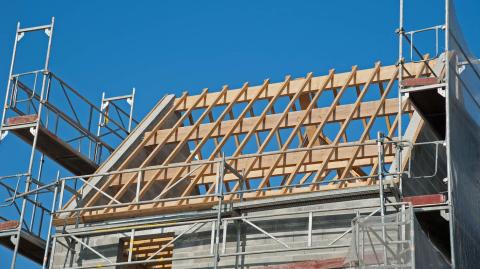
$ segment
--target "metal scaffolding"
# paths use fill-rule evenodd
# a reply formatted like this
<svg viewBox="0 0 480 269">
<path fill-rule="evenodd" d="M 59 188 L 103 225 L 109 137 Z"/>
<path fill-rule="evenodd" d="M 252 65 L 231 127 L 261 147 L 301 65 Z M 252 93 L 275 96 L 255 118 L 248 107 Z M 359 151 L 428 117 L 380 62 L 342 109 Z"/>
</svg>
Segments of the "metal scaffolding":
<svg viewBox="0 0 480 269">
<path fill-rule="evenodd" d="M 293 213 L 284 214 L 290 216 L 306 217 L 308 228 L 305 232 L 307 239 L 304 247 L 292 247 L 283 242 L 273 234 L 264 230 L 254 223 L 254 219 L 261 219 L 267 217 L 279 217 L 283 214 L 267 215 L 261 214 L 253 216 L 235 215 L 235 205 L 230 203 L 225 204 L 225 198 L 232 195 L 240 197 L 245 191 L 226 192 L 223 188 L 225 172 L 232 173 L 242 179 L 241 173 L 232 168 L 227 162 L 227 158 L 223 157 L 212 161 L 200 161 L 193 163 L 172 164 L 171 166 L 176 167 L 188 166 L 193 170 L 203 165 L 210 165 L 216 167 L 216 177 L 219 184 L 214 194 L 201 194 L 194 198 L 205 198 L 210 197 L 216 199 L 218 205 L 211 211 L 171 219 L 161 219 L 158 215 L 138 220 L 124 221 L 91 227 L 86 229 L 79 226 L 81 222 L 78 217 L 75 225 L 64 224 L 63 228 L 57 227 L 57 232 L 47 238 L 47 248 L 52 244 L 48 267 L 45 263 L 48 257 L 44 258 L 44 268 L 53 268 L 56 246 L 58 238 L 69 238 L 71 242 L 76 242 L 102 259 L 104 263 L 87 264 L 83 266 L 63 267 L 67 268 L 95 268 L 107 266 L 118 266 L 154 263 L 177 260 L 173 258 L 153 259 L 156 255 L 181 238 L 185 233 L 192 233 L 206 225 L 211 225 L 211 231 L 210 254 L 199 256 L 191 257 L 187 259 L 197 259 L 212 258 L 215 269 L 223 257 L 240 256 L 266 253 L 340 248 L 351 247 L 351 244 L 338 244 L 339 240 L 359 225 L 355 223 L 351 228 L 345 226 L 346 232 L 326 245 L 315 245 L 312 241 L 312 221 L 315 214 L 336 211 L 358 212 L 356 216 L 360 217 L 359 210 L 372 211 L 363 215 L 365 220 L 379 214 L 383 217 L 387 211 L 389 215 L 395 212 L 406 214 L 406 209 L 413 210 L 408 203 L 384 203 L 381 198 L 383 206 L 379 208 L 371 207 L 352 207 L 340 209 L 322 209 Z M 170 227 L 173 221 L 178 226 L 188 225 L 184 231 L 176 236 L 151 255 L 141 260 L 132 260 L 133 247 L 129 247 L 128 260 L 123 262 L 112 261 L 80 238 L 117 233 L 123 233 L 128 235 L 130 244 L 135 242 L 138 231 L 153 230 L 159 227 Z M 72 181 L 79 181 L 90 184 L 81 177 L 74 176 L 60 178 L 49 184 L 19 195 L 19 198 L 48 189 L 53 189 L 53 203 L 60 202 L 52 208 L 49 231 L 52 229 L 53 216 L 86 210 L 113 208 L 127 205 L 134 206 L 149 203 L 160 203 L 185 198 L 163 198 L 126 204 L 118 201 L 111 205 L 90 207 L 86 208 L 80 207 L 70 210 L 64 209 L 63 202 L 68 193 L 81 196 L 82 189 L 72 190 L 67 182 Z M 279 249 L 274 249 L 267 251 L 238 251 L 231 253 L 226 253 L 226 246 L 228 223 L 245 223 L 278 243 Z M 397 176 L 397 174 L 384 171 L 383 155 L 381 155 L 382 149 L 390 144 L 407 143 L 406 141 L 386 141 L 379 139 L 379 150 L 381 173 L 371 176 L 381 182 L 380 186 L 394 182 L 383 178 L 391 176 Z M 105 173 L 109 175 L 123 173 L 143 173 L 155 167 Z M 409 249 L 413 249 L 411 240 L 404 240 L 397 243 L 401 246 L 407 245 Z M 403 229 L 403 233 L 411 233 L 407 230 L 407 224 L 411 226 L 411 217 L 409 223 L 397 224 Z M 96 188 L 98 192 L 109 199 L 114 200 L 110 195 Z M 387 234 L 382 234 L 382 239 L 385 245 Z M 386 265 L 386 259 L 375 265 Z M 382 198 L 384 187 L 379 189 Z M 383 243 L 375 242 L 373 246 Z M 383 221 L 377 224 L 382 226 Z M 350 146 L 358 146 L 358 143 Z M 72 184 L 80 186 L 82 184 Z M 290 186 L 294 188 L 299 186 Z"/>
<path fill-rule="evenodd" d="M 160 203 L 186 198 L 182 197 L 170 198 L 159 198 L 148 201 L 141 201 L 130 203 L 121 203 L 83 179 L 99 174 L 58 178 L 54 181 L 25 193 L 18 194 L 16 198 L 26 198 L 31 195 L 40 193 L 52 195 L 52 208 L 48 210 L 50 217 L 43 264 L 43 268 L 53 268 L 57 240 L 69 238 L 69 242 L 75 242 L 105 261 L 104 262 L 63 268 L 96 268 L 106 266 L 119 266 L 139 264 L 146 264 L 186 259 L 165 258 L 155 259 L 154 257 L 182 237 L 185 233 L 192 233 L 206 225 L 211 225 L 211 232 L 210 253 L 206 255 L 191 257 L 187 259 L 200 259 L 211 258 L 216 269 L 222 258 L 259 254 L 313 250 L 320 250 L 349 247 L 358 254 L 363 247 L 367 247 L 375 249 L 383 245 L 385 249 L 384 255 L 391 255 L 385 251 L 394 248 L 399 251 L 404 248 L 408 249 L 408 255 L 413 255 L 413 235 L 410 230 L 412 223 L 412 206 L 407 203 L 389 202 L 385 203 L 384 184 L 394 185 L 396 181 L 388 178 L 399 174 L 385 171 L 383 150 L 390 145 L 396 145 L 401 144 L 405 147 L 411 147 L 418 146 L 407 141 L 386 141 L 381 133 L 377 143 L 380 161 L 379 166 L 379 173 L 370 177 L 379 181 L 380 203 L 382 207 L 351 207 L 339 209 L 320 209 L 284 214 L 290 216 L 306 217 L 307 225 L 305 247 L 292 247 L 283 242 L 273 234 L 261 228 L 253 220 L 274 217 L 281 217 L 282 214 L 260 214 L 253 216 L 235 215 L 235 204 L 225 203 L 226 197 L 234 195 L 240 197 L 247 191 L 228 192 L 223 189 L 225 172 L 231 173 L 244 180 L 240 173 L 227 164 L 228 158 L 223 157 L 212 161 L 199 161 L 191 163 L 172 164 L 171 167 L 189 167 L 192 172 L 205 164 L 216 168 L 216 175 L 218 186 L 214 194 L 201 194 L 191 198 L 215 198 L 218 204 L 214 209 L 195 215 L 180 216 L 173 219 L 163 219 L 159 216 L 153 216 L 136 220 L 115 222 L 87 228 L 79 226 L 81 222 L 79 213 L 75 225 L 61 224 L 61 215 L 80 211 L 130 206 L 137 206 L 149 203 Z M 185 230 L 176 236 L 151 255 L 141 260 L 132 260 L 134 247 L 129 247 L 128 260 L 121 262 L 111 260 L 81 239 L 92 236 L 105 235 L 116 233 L 124 233 L 130 238 L 129 245 L 134 243 L 138 232 L 152 230 L 161 227 L 171 227 L 173 221 L 175 226 L 188 226 Z M 345 233 L 325 245 L 315 245 L 312 239 L 312 222 L 315 214 L 342 210 L 348 212 L 357 212 L 357 217 L 353 220 L 351 228 L 345 226 Z M 236 251 L 232 253 L 226 253 L 228 223 L 244 223 L 278 243 L 279 248 L 266 251 Z M 353 231 L 355 235 L 360 232 L 358 224 L 360 220 L 364 222 L 376 218 L 378 227 L 389 227 L 396 224 L 399 230 L 394 234 L 404 239 L 399 241 L 388 241 L 391 230 L 387 233 L 375 234 L 379 242 L 370 240 L 368 245 L 363 241 L 354 245 L 348 244 L 338 244 L 339 240 Z M 99 193 L 115 203 L 111 205 L 87 207 L 79 207 L 70 210 L 64 208 L 65 197 L 77 196 L 82 197 L 82 184 L 68 184 L 68 182 L 81 182 L 92 187 Z M 370 265 L 380 268 L 390 268 L 398 262 L 405 259 L 394 259 L 389 257 L 374 262 L 370 261 Z M 149 167 L 110 172 L 102 176 L 126 173 L 136 173 L 140 174 L 159 167 Z M 383 224 L 386 217 L 390 218 L 398 213 L 403 218 L 403 222 Z M 49 234 L 53 227 L 53 219 L 55 215 L 60 220 L 55 234 Z M 412 260 L 407 263 L 397 264 L 404 268 L 414 268 Z M 353 265 L 358 262 L 349 257 L 349 264 Z M 410 214 L 409 220 L 405 222 L 404 214 Z M 328 148 L 332 146 L 320 146 L 317 148 Z M 71 185 L 80 187 L 72 190 Z M 367 213 L 359 214 L 360 209 Z M 360 146 L 352 143 L 351 147 Z M 402 258 L 407 254 L 402 251 Z M 357 178 L 348 178 L 344 180 L 351 180 Z M 292 188 L 298 187 L 292 184 Z"/>
<path fill-rule="evenodd" d="M 438 102 L 444 113 L 426 109 L 422 102 L 444 98 L 448 89 L 448 46 L 441 50 L 442 33 L 448 35 L 448 24 L 409 31 L 404 30 L 403 0 L 400 0 L 399 53 L 397 65 L 384 67 L 378 63 L 371 69 L 359 71 L 355 65 L 349 73 L 336 74 L 332 69 L 327 76 L 314 78 L 312 73 L 294 82 L 289 76 L 283 82 L 274 84 L 267 80 L 260 86 L 252 87 L 247 84 L 234 91 L 225 86 L 220 92 L 208 93 L 207 89 L 197 96 L 183 95 L 172 100 L 163 118 L 144 134 L 143 141 L 110 170 L 99 171 L 100 167 L 117 146 L 110 144 L 109 135 L 123 142 L 139 123 L 133 119 L 135 88 L 130 95 L 106 98 L 104 93 L 98 108 L 48 69 L 54 24 L 27 28 L 17 28 L 0 130 L 0 139 L 5 140 L 8 133 L 14 133 L 32 146 L 27 172 L 0 177 L 0 185 L 10 195 L 0 207 L 15 208 L 19 216 L 7 229 L 0 229 L 0 237 L 11 238 L 13 254 L 11 269 L 15 268 L 17 255 L 22 252 L 22 247 L 34 245 L 41 254 L 31 258 L 42 264 L 42 268 L 55 268 L 56 252 L 59 246 L 73 253 L 78 245 L 102 261 L 82 264 L 62 264 L 62 268 L 120 267 L 130 265 L 151 265 L 183 260 L 210 259 L 213 268 L 221 268 L 223 260 L 234 257 L 236 268 L 242 268 L 240 256 L 349 248 L 342 266 L 353 268 L 414 268 L 418 264 L 416 243 L 416 213 L 428 211 L 451 212 L 450 173 L 445 177 L 449 187 L 447 195 L 442 192 L 434 193 L 447 201 L 420 204 L 406 188 L 415 180 L 430 180 L 442 176 L 442 161 L 442 151 L 448 144 L 448 127 L 443 121 L 446 103 Z M 283 196 L 293 200 L 296 195 L 341 189 L 356 184 L 363 187 L 375 187 L 379 205 L 324 209 L 311 209 L 281 214 L 266 212 L 250 215 L 242 211 L 246 201 L 262 202 L 268 198 Z M 14 69 L 17 45 L 26 33 L 43 30 L 49 39 L 44 67 L 40 70 L 15 74 Z M 313 235 L 314 216 L 334 211 L 348 212 L 356 215 L 341 235 L 326 244 L 316 244 Z M 257 224 L 257 220 L 288 216 L 305 220 L 304 240 L 293 245 Z M 179 240 L 208 226 L 211 239 L 205 254 L 185 257 L 162 256 Z M 95 248 L 95 244 L 84 238 L 122 233 L 125 237 L 125 260 L 113 259 Z M 172 227 L 182 227 L 182 231 L 165 239 L 165 243 L 138 259 L 136 242 L 146 234 Z M 241 248 L 240 225 L 244 225 L 274 242 L 276 247 L 268 250 L 245 250 Z M 415 173 L 414 151 L 424 147 L 433 147 L 432 173 Z M 73 174 L 41 181 L 45 158 L 52 159 Z M 426 32 L 435 32 L 435 49 L 432 58 L 413 42 L 415 37 Z M 336 116 L 341 128 L 332 140 L 323 135 L 323 129 L 340 106 L 344 113 Z M 354 116 L 362 124 L 363 132 L 357 140 L 348 141 L 345 129 Z M 366 91 L 373 83 L 379 88 L 380 99 L 369 104 L 369 110 L 362 107 Z M 325 89 L 335 90 L 334 101 L 327 107 L 318 107 L 317 100 Z M 369 139 L 374 119 L 385 117 L 386 132 L 378 132 L 376 139 Z M 354 104 L 340 104 L 341 95 L 349 88 L 356 89 L 357 99 Z M 391 113 L 387 111 L 387 94 L 397 83 L 398 93 Z M 438 136 L 434 139 L 415 140 L 426 124 Z M 275 100 L 288 96 L 283 112 L 275 112 Z M 254 153 L 242 153 L 250 137 L 257 142 Z M 254 115 L 253 102 L 267 100 L 260 115 Z M 361 151 L 370 171 L 366 172 L 355 162 Z M 202 158 L 202 145 L 210 141 L 213 145 L 208 158 Z M 227 155 L 222 148 L 230 139 L 235 142 L 233 154 Z M 407 117 L 420 119 L 411 131 L 403 122 Z M 275 136 L 278 142 L 278 150 L 263 151 Z M 146 195 L 160 179 L 167 181 L 152 195 Z M 234 115 L 233 106 L 242 102 L 247 104 L 239 115 Z M 287 139 L 279 135 L 281 128 L 293 130 Z M 410 49 L 409 60 L 404 59 L 404 40 Z M 292 172 L 282 171 L 275 175 L 275 169 L 285 170 L 287 158 Z M 224 106 L 220 115 L 213 115 L 214 106 Z M 313 112 L 328 115 L 324 118 L 313 119 Z M 270 184 L 275 176 L 282 177 L 279 184 Z M 263 139 L 258 133 L 260 128 L 269 133 Z M 236 232 L 233 241 L 227 235 L 233 228 Z M 73 130 L 66 138 L 63 125 Z M 163 149 L 165 158 L 158 162 L 157 157 Z M 258 166 L 263 170 L 260 176 L 253 173 Z M 56 98 L 63 95 L 65 101 L 58 105 Z M 182 161 L 176 160 L 179 153 L 186 154 Z M 38 173 L 34 177 L 34 167 L 38 160 Z M 237 131 L 244 124 L 252 129 Z M 291 146 L 291 142 L 298 137 L 298 146 Z M 334 160 L 342 149 L 345 156 Z M 166 128 L 161 125 L 169 120 L 174 119 Z M 266 200 L 268 206 L 282 206 Z M 128 109 L 122 108 L 119 102 L 126 102 Z M 270 165 L 261 166 L 268 157 Z M 87 108 L 79 110 L 79 101 Z M 25 216 L 31 207 L 30 220 Z M 325 180 L 333 170 L 334 177 Z M 50 201 L 48 206 L 38 201 Z M 301 180 L 295 178 L 303 172 Z M 201 115 L 195 118 L 193 111 Z"/>
<path fill-rule="evenodd" d="M 122 140 L 129 134 L 133 125 L 137 123 L 133 116 L 134 89 L 132 95 L 106 98 L 102 98 L 102 107 L 97 107 L 49 69 L 54 27 L 54 17 L 48 25 L 23 28 L 18 23 L 15 37 L 7 87 L 0 125 L 0 141 L 6 141 L 10 133 L 19 137 L 31 146 L 26 172 L 0 177 L 0 184 L 8 194 L 2 207 L 9 208 L 18 213 L 18 219 L 12 220 L 2 217 L 6 226 L 0 233 L 3 244 L 13 249 L 11 268 L 15 268 L 17 256 L 19 252 L 37 262 L 46 264 L 47 259 L 40 257 L 39 252 L 45 250 L 45 258 L 49 250 L 50 228 L 46 233 L 44 222 L 49 218 L 51 223 L 54 211 L 52 208 L 56 201 L 54 197 L 51 207 L 44 204 L 46 200 L 41 200 L 45 193 L 57 191 L 56 185 L 44 181 L 45 163 L 49 158 L 73 174 L 79 175 L 93 173 L 103 161 L 114 149 L 107 136 L 115 136 Z M 44 32 L 48 39 L 48 44 L 42 69 L 26 72 L 16 73 L 17 46 L 26 36 L 35 32 Z M 129 112 L 125 112 L 118 104 L 121 100 L 126 100 L 130 108 Z M 112 117 L 108 112 L 108 106 L 113 106 L 118 115 Z M 99 121 L 96 135 L 94 129 L 94 120 L 97 116 Z M 108 132 L 101 132 L 102 128 L 107 128 Z M 30 219 L 25 219 L 28 210 Z M 19 249 L 24 245 L 26 249 Z M 54 178 L 51 182 L 57 182 Z"/>
</svg>

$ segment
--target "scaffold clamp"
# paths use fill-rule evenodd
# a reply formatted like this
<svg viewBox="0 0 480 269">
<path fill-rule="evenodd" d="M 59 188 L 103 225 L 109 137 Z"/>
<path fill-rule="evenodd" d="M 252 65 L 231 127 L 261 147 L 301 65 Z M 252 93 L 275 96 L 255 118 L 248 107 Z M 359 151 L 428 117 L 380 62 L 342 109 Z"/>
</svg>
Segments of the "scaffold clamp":
<svg viewBox="0 0 480 269">
<path fill-rule="evenodd" d="M 2 131 L 0 134 L 0 141 L 1 141 L 8 135 L 8 131 Z"/>
</svg>

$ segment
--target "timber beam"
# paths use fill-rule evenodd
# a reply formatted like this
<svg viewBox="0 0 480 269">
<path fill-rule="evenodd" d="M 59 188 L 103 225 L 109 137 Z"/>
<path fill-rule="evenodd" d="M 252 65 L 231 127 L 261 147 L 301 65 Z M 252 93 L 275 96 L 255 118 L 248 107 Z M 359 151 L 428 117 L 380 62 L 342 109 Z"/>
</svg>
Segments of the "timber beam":
<svg viewBox="0 0 480 269">
<path fill-rule="evenodd" d="M 195 133 L 188 137 L 189 140 L 200 140 L 210 133 L 209 138 L 224 137 L 228 130 L 235 124 L 236 120 L 228 120 L 221 123 L 221 128 L 217 128 L 215 132 L 211 133 L 212 128 L 214 127 L 214 123 L 201 124 Z M 353 115 L 352 120 L 361 119 L 365 119 L 371 117 L 380 103 L 380 100 L 361 103 L 358 110 Z M 304 127 L 318 124 L 325 120 L 324 116 L 329 107 L 312 109 L 310 115 L 303 123 Z M 328 118 L 327 123 L 340 122 L 346 119 L 354 104 L 338 105 L 334 114 Z M 387 99 L 383 107 L 376 117 L 390 116 L 398 113 L 398 103 L 397 99 Z M 289 112 L 285 119 L 278 128 L 281 129 L 295 127 L 301 119 L 303 111 L 299 111 Z M 254 124 L 258 121 L 258 117 L 251 117 L 247 118 L 244 117 L 232 134 L 236 135 L 248 133 Z M 193 128 L 192 126 L 179 127 L 175 134 L 168 136 L 167 143 L 174 143 L 184 140 L 191 132 Z M 146 133 L 145 136 L 150 138 L 146 141 L 145 146 L 155 145 L 164 140 L 168 135 L 171 129 L 162 129 L 157 131 L 156 136 L 152 136 L 150 131 Z M 280 117 L 280 114 L 266 115 L 262 122 L 256 130 L 258 132 L 271 130 Z M 408 113 L 413 111 L 410 104 L 405 112 Z"/>
<path fill-rule="evenodd" d="M 278 83 L 270 83 L 267 90 L 257 96 L 257 94 L 262 88 L 262 86 L 253 86 L 248 88 L 236 102 L 248 102 L 254 99 L 268 99 L 272 98 L 282 90 L 283 82 Z M 196 103 L 196 96 L 189 96 L 184 100 L 178 100 L 178 110 L 186 110 L 193 106 L 196 108 L 204 108 L 210 106 L 220 93 L 218 92 L 213 92 L 208 94 L 201 103 Z M 421 74 L 428 75 L 428 69 L 426 69 L 424 63 L 403 63 L 404 73 L 404 79 L 413 77 L 416 74 Z M 378 76 L 371 82 L 374 83 L 389 81 L 394 73 L 397 72 L 397 66 L 392 65 L 381 68 Z M 332 82 L 325 87 L 326 90 L 331 90 L 339 88 L 343 86 L 350 72 L 335 74 Z M 375 68 L 358 70 L 355 81 L 348 85 L 351 86 L 363 85 L 368 81 L 370 75 Z M 328 74 L 323 76 L 313 77 L 311 80 L 311 87 L 305 90 L 304 93 L 317 92 L 329 78 Z M 305 82 L 306 78 L 301 78 L 292 80 L 288 91 L 281 92 L 278 96 L 290 96 L 295 94 Z M 231 89 L 216 105 L 224 105 L 234 101 L 235 97 L 241 89 Z M 433 60 L 424 62 L 430 66 L 434 66 L 437 60 Z"/>
</svg>

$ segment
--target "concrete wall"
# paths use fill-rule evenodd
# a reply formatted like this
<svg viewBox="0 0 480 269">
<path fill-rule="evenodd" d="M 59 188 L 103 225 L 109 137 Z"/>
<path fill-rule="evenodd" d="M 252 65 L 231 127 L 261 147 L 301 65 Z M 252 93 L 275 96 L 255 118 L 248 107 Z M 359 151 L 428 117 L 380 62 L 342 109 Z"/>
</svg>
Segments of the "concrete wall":
<svg viewBox="0 0 480 269">
<path fill-rule="evenodd" d="M 411 150 L 412 158 L 410 170 L 411 178 L 405 177 L 403 181 L 404 196 L 424 195 L 426 194 L 443 193 L 447 191 L 447 185 L 442 181 L 447 175 L 446 147 L 442 145 L 438 145 L 438 151 L 435 150 L 436 145 L 432 144 L 426 145 L 417 145 Z M 416 140 L 416 143 L 437 141 L 440 140 L 428 123 L 425 123 Z M 435 172 L 435 165 L 437 165 L 437 169 Z M 410 169 L 406 166 L 406 170 Z"/>
<path fill-rule="evenodd" d="M 326 246 L 350 227 L 351 220 L 355 217 L 355 212 L 352 208 L 362 206 L 378 206 L 379 198 L 352 198 L 352 200 L 337 202 L 290 206 L 276 209 L 262 210 L 256 209 L 250 212 L 244 210 L 239 213 L 244 215 L 256 225 L 285 243 L 290 248 L 307 248 L 308 212 L 313 210 L 332 209 L 341 209 L 333 212 L 318 212 L 313 214 L 312 237 L 312 247 Z M 220 264 L 221 268 L 253 268 L 261 266 L 308 260 L 319 260 L 346 256 L 350 242 L 349 233 L 334 245 L 344 245 L 344 247 L 330 247 L 326 249 L 310 249 L 284 252 L 285 247 L 250 225 L 240 221 L 236 223 L 232 222 L 227 226 L 226 255 L 238 252 L 271 251 L 270 253 L 249 254 L 249 255 L 222 257 Z M 213 268 L 213 258 L 205 258 L 195 259 L 195 257 L 211 255 L 211 239 L 212 223 L 210 222 L 194 232 L 187 233 L 174 243 L 173 258 L 178 259 L 189 258 L 184 260 L 173 260 L 173 268 Z M 67 240 L 61 238 L 57 244 L 55 251 L 54 268 L 64 268 L 89 265 L 94 266 L 107 263 L 81 244 L 70 245 L 76 250 L 73 252 L 67 248 Z M 113 261 L 117 259 L 120 238 L 131 236 L 128 232 L 80 238 L 87 244 L 106 257 Z M 135 235 L 152 235 L 172 232 L 177 235 L 183 232 L 189 225 L 138 231 Z M 296 215 L 278 216 L 279 214 L 299 212 L 302 214 Z M 373 209 L 364 209 L 359 211 L 368 214 Z M 266 214 L 271 217 L 251 218 L 255 216 L 262 216 Z"/>
</svg>

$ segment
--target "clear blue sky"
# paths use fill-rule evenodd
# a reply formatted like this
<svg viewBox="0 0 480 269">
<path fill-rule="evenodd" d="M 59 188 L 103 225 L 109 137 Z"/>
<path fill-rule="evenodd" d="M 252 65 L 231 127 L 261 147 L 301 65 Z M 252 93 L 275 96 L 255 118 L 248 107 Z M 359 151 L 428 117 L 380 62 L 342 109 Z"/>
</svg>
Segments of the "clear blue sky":
<svg viewBox="0 0 480 269">
<path fill-rule="evenodd" d="M 303 76 L 311 70 L 315 74 L 323 74 L 333 67 L 340 71 L 348 70 L 351 66 L 370 67 L 379 59 L 385 64 L 394 64 L 397 57 L 397 37 L 394 32 L 398 25 L 398 0 L 340 1 L 48 1 L 3 1 L 0 10 L 0 93 L 2 105 L 7 79 L 16 22 L 21 21 L 23 27 L 49 23 L 51 16 L 56 18 L 52 60 L 50 69 L 97 104 L 103 90 L 112 95 L 126 94 L 132 86 L 138 88 L 136 115 L 139 119 L 166 93 L 178 93 L 187 90 L 194 94 L 206 87 L 215 90 L 226 84 L 236 88 L 247 80 L 252 84 L 260 83 L 266 78 L 280 82 L 288 73 L 295 77 Z M 406 0 L 407 30 L 443 23 L 439 16 L 443 7 L 435 0 Z M 457 14 L 471 49 L 476 55 L 480 55 L 480 37 L 477 18 L 480 5 L 479 0 L 462 0 L 457 6 Z M 16 170 L 16 166 L 9 164 L 12 154 L 18 156 L 27 150 L 15 144 L 5 143 L 0 146 L 0 175 L 5 171 Z M 6 250 L 0 249 L 0 267 L 5 266 L 9 259 Z M 23 63 L 36 57 L 34 53 L 26 51 L 19 63 Z M 32 264 L 21 258 L 18 268 L 29 268 Z"/>
</svg>

